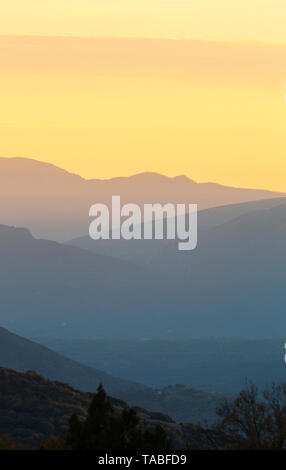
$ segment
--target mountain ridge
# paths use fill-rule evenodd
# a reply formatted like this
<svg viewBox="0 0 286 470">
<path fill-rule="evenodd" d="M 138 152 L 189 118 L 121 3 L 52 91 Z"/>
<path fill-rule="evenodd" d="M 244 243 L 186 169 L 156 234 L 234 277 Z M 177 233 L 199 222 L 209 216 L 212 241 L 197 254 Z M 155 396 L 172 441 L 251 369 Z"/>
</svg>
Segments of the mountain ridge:
<svg viewBox="0 0 286 470">
<path fill-rule="evenodd" d="M 12 162 L 17 164 L 21 163 L 22 168 L 23 170 L 24 165 L 33 165 L 39 169 L 48 168 L 59 173 L 70 175 L 86 182 L 109 182 L 122 181 L 136 179 L 140 179 L 146 177 L 157 178 L 170 181 L 175 180 L 186 181 L 198 185 L 208 185 L 237 190 L 255 191 L 269 193 L 286 196 L 286 192 L 254 187 L 232 186 L 211 181 L 197 181 L 184 174 L 180 174 L 173 176 L 166 175 L 162 173 L 154 171 L 143 171 L 124 176 L 119 176 L 104 178 L 94 178 L 96 177 L 88 178 L 84 177 L 77 173 L 72 172 L 64 168 L 52 163 L 27 157 L 6 157 L 0 156 L 0 164 L 5 161 L 9 164 Z"/>
<path fill-rule="evenodd" d="M 169 415 L 178 422 L 190 420 L 196 423 L 205 420 L 214 421 L 216 408 L 227 395 L 215 392 L 199 390 L 191 387 L 177 386 L 172 386 L 161 389 L 154 389 L 138 382 L 120 378 L 79 362 L 71 359 L 48 348 L 39 343 L 15 334 L 0 326 L 0 367 L 12 370 L 18 373 L 33 375 L 35 373 L 51 381 L 56 381 L 90 394 L 95 393 L 99 384 L 103 385 L 108 394 L 126 402 L 133 406 L 149 409 L 151 411 Z M 0 399 L 1 397 L 1 371 L 0 373 Z"/>
<path fill-rule="evenodd" d="M 32 159 L 18 157 L 10 158 L 0 157 L 0 198 L 3 203 L 0 207 L 0 222 L 6 225 L 24 226 L 31 230 L 36 237 L 60 241 L 66 241 L 87 234 L 91 220 L 89 216 L 89 208 L 95 203 L 101 203 L 111 207 L 111 199 L 113 195 L 120 195 L 122 204 L 131 203 L 137 204 L 142 208 L 144 203 L 198 204 L 199 210 L 226 205 L 258 200 L 263 200 L 286 196 L 286 194 L 262 189 L 234 188 L 214 183 L 198 183 L 183 174 L 171 177 L 152 172 L 146 172 L 124 177 L 119 177 L 108 179 L 87 179 L 51 164 Z"/>
<path fill-rule="evenodd" d="M 1 413 L 0 428 L 0 437 L 7 435 L 12 438 L 13 442 L 30 447 L 42 445 L 46 439 L 53 439 L 53 436 L 66 436 L 69 425 L 69 420 L 72 414 L 77 414 L 80 419 L 85 419 L 87 415 L 87 410 L 92 398 L 92 394 L 78 390 L 65 383 L 48 379 L 35 371 L 30 370 L 25 373 L 18 372 L 8 368 L 0 367 L 0 409 Z M 191 438 L 194 446 L 203 436 L 197 433 L 203 429 L 199 426 L 190 423 L 178 424 L 166 414 L 148 410 L 138 406 L 133 406 L 139 419 L 139 428 L 152 430 L 158 425 L 162 426 L 167 434 L 171 438 L 176 449 L 184 449 L 189 447 Z M 114 413 L 120 413 L 131 406 L 123 401 L 109 395 L 108 399 L 114 409 Z M 4 442 L 9 443 L 5 438 Z"/>
<path fill-rule="evenodd" d="M 30 236 L 26 237 L 26 231 L 6 227 L 2 236 L 0 226 L 0 252 L 1 256 L 0 275 L 0 298 L 4 307 L 0 312 L 0 321 L 4 327 L 12 329 L 17 332 L 37 336 L 46 333 L 56 332 L 69 335 L 76 331 L 79 335 L 83 334 L 115 336 L 120 331 L 124 336 L 136 331 L 144 335 L 154 323 L 148 324 L 145 317 L 152 314 L 153 320 L 164 325 L 164 330 L 169 328 L 167 318 L 180 302 L 179 292 L 173 292 L 172 282 L 165 276 L 154 274 L 145 268 L 107 256 L 94 254 L 84 249 L 74 247 L 47 240 L 38 240 Z"/>
<path fill-rule="evenodd" d="M 145 389 L 146 387 L 136 382 L 118 378 L 92 367 L 90 367 L 68 358 L 36 342 L 27 339 L 12 332 L 5 328 L 0 327 L 0 366 L 15 370 L 19 372 L 25 372 L 29 370 L 35 370 L 49 379 L 69 383 L 69 385 L 88 392 L 95 392 L 99 384 L 103 383 L 108 393 L 114 394 L 131 389 Z"/>
</svg>

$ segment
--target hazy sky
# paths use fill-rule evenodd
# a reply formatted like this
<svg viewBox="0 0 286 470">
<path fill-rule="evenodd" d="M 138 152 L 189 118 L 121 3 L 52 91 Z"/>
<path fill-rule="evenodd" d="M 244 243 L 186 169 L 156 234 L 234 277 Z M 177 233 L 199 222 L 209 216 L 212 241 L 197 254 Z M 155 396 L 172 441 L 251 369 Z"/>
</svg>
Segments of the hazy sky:
<svg viewBox="0 0 286 470">
<path fill-rule="evenodd" d="M 6 3 L 0 0 L 0 70 L 0 156 L 26 156 L 50 162 L 90 178 L 104 178 L 146 171 L 155 171 L 170 175 L 185 174 L 199 181 L 215 181 L 230 185 L 267 188 L 286 191 L 285 175 L 286 165 L 286 105 L 284 100 L 286 76 L 286 45 L 271 42 L 286 42 L 286 1 L 264 0 L 202 0 L 198 1 L 126 0 L 10 0 Z M 191 38 L 213 39 L 213 41 L 178 40 L 81 38 L 76 36 Z M 227 43 L 231 40 L 246 41 L 253 40 L 265 43 Z M 40 37 L 36 35 L 66 35 L 74 38 Z"/>
<path fill-rule="evenodd" d="M 118 37 L 149 37 L 172 38 L 210 39 L 218 40 L 269 41 L 285 42 L 286 0 L 13 0 L 5 1 L 1 0 L 0 30 L 2 34 L 33 34 Z"/>
</svg>

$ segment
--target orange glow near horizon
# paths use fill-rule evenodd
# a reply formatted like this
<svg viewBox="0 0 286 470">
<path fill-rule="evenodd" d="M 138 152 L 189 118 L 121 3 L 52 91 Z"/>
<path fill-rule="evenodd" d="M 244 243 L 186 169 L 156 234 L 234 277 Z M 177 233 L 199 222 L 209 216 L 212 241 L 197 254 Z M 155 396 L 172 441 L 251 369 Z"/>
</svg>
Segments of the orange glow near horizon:
<svg viewBox="0 0 286 470">
<path fill-rule="evenodd" d="M 256 44 L 241 44 L 201 41 L 180 41 L 141 39 L 113 39 L 1 36 L 0 41 L 0 62 L 1 66 L 0 89 L 1 114 L 0 119 L 0 156 L 21 156 L 49 162 L 88 178 L 107 178 L 147 171 L 153 171 L 172 176 L 184 174 L 198 181 L 213 181 L 228 185 L 261 188 L 285 191 L 286 149 L 285 135 L 286 107 L 284 99 L 286 75 L 286 45 Z"/>
</svg>

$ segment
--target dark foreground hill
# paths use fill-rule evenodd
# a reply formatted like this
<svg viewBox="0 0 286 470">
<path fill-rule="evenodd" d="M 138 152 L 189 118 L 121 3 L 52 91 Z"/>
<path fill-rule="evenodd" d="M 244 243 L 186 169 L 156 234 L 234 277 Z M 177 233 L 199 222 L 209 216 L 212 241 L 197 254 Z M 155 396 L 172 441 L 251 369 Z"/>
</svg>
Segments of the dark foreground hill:
<svg viewBox="0 0 286 470">
<path fill-rule="evenodd" d="M 36 343 L 16 335 L 3 328 L 0 328 L 0 366 L 9 368 L 21 372 L 29 370 L 34 370 L 50 379 L 67 383 L 79 390 L 95 393 L 98 386 L 101 382 L 107 392 L 122 399 L 135 406 L 141 406 L 170 415 L 177 421 L 208 422 L 213 422 L 216 408 L 221 404 L 224 395 L 213 392 L 207 392 L 185 387 L 167 387 L 161 390 L 155 390 L 135 382 L 118 378 L 95 368 L 87 366 L 66 357 Z M 97 356 L 92 354 L 95 361 Z"/>
<path fill-rule="evenodd" d="M 41 345 L 14 334 L 3 328 L 0 328 L 0 365 L 9 368 L 22 372 L 29 370 L 35 370 L 39 373 L 51 379 L 69 383 L 71 386 L 90 392 L 95 392 L 99 384 L 102 383 L 108 393 L 114 394 L 131 389 L 144 389 L 144 386 L 127 380 L 123 380 L 91 367 L 86 366 L 63 356 Z"/>
<path fill-rule="evenodd" d="M 78 391 L 65 384 L 48 380 L 34 372 L 20 373 L 0 367 L 0 435 L 6 434 L 10 436 L 14 442 L 23 444 L 27 446 L 36 446 L 52 435 L 58 436 L 65 435 L 67 431 L 69 418 L 74 413 L 83 419 L 86 415 L 88 406 L 93 395 Z M 161 425 L 172 439 L 176 448 L 186 448 L 190 439 L 195 439 L 199 428 L 190 424 L 178 425 L 169 417 L 160 413 L 150 412 L 144 409 L 136 407 L 135 409 L 142 429 L 153 429 L 157 424 Z M 128 406 L 122 401 L 114 398 L 110 398 L 115 410 L 119 411 Z"/>
</svg>

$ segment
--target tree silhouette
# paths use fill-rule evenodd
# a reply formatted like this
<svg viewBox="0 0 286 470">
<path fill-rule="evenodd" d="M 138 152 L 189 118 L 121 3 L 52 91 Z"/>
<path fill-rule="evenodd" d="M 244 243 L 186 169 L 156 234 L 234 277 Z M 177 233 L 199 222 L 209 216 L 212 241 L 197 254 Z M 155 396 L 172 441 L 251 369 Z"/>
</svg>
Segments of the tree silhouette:
<svg viewBox="0 0 286 470">
<path fill-rule="evenodd" d="M 153 450 L 164 450 L 171 449 L 171 441 L 167 436 L 163 428 L 158 426 L 153 430 L 148 430 L 142 431 L 139 426 L 139 420 L 133 408 L 125 408 L 120 412 L 113 407 L 102 386 L 100 385 L 89 407 L 87 417 L 84 421 L 80 421 L 76 415 L 72 415 L 69 422 L 69 428 L 66 442 L 67 446 L 73 450 L 118 450 L 129 449 L 136 450 L 140 449 Z"/>
<path fill-rule="evenodd" d="M 223 405 L 217 410 L 219 420 L 215 427 L 209 431 L 209 437 L 213 447 L 217 443 L 218 447 L 222 446 L 225 448 L 238 449 L 277 450 L 286 449 L 286 383 L 273 384 L 271 388 L 265 390 L 260 394 L 258 389 L 255 385 L 251 384 L 241 391 L 238 397 L 233 401 L 225 401 Z"/>
</svg>

